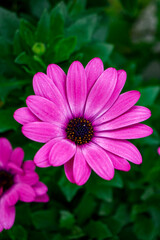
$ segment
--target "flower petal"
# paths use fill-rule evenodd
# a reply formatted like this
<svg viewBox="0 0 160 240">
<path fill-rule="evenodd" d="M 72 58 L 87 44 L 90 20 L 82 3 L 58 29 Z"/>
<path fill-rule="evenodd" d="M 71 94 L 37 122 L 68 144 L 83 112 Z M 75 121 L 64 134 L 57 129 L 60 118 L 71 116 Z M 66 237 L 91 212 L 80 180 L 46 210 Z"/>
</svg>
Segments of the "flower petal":
<svg viewBox="0 0 160 240">
<path fill-rule="evenodd" d="M 1 221 L 1 225 L 2 225 L 5 230 L 6 228 L 6 230 L 11 228 L 13 226 L 15 219 L 15 206 L 8 206 L 5 201 L 6 200 L 3 196 L 3 199 L 2 197 L 0 201 L 0 205 Z"/>
<path fill-rule="evenodd" d="M 108 68 L 102 73 L 91 89 L 88 96 L 86 103 L 85 110 L 84 114 L 85 118 L 92 118 L 100 112 L 100 111 L 105 105 L 111 96 L 114 90 L 117 80 L 117 73 L 116 69 L 112 68 Z"/>
<path fill-rule="evenodd" d="M 134 106 L 127 112 L 120 116 L 115 119 L 114 119 L 109 122 L 107 122 L 98 126 L 95 126 L 95 131 L 101 131 L 112 130 L 121 128 L 126 127 L 131 125 L 136 124 L 143 121 L 147 119 L 151 116 L 151 112 L 148 108 L 141 106 Z"/>
<path fill-rule="evenodd" d="M 141 164 L 142 162 L 142 157 L 138 149 L 131 143 L 127 141 L 123 140 L 119 140 L 103 138 L 95 137 L 93 140 L 94 142 L 106 150 L 112 153 L 128 160 L 136 164 Z"/>
<path fill-rule="evenodd" d="M 97 58 L 94 58 L 90 61 L 88 63 L 85 68 L 86 75 L 87 79 L 87 91 L 89 94 L 90 89 L 91 89 L 95 82 L 103 72 L 104 70 L 104 68 L 103 63 L 101 59 L 96 57 Z"/>
<path fill-rule="evenodd" d="M 24 162 L 23 165 L 23 170 L 26 172 L 34 172 L 36 167 L 33 161 L 32 160 L 28 160 Z"/>
<path fill-rule="evenodd" d="M 117 82 L 114 90 L 110 98 L 106 104 L 101 111 L 99 115 L 100 116 L 104 113 L 112 106 L 119 96 L 120 93 L 123 88 L 126 81 L 127 75 L 125 71 L 123 70 L 118 70 L 117 73 Z"/>
<path fill-rule="evenodd" d="M 140 92 L 136 91 L 132 90 L 134 91 L 131 91 L 124 93 L 119 96 L 117 100 L 110 109 L 103 114 L 103 115 L 98 118 L 94 120 L 93 125 L 99 125 L 103 123 L 111 120 L 121 115 L 126 112 L 132 107 L 133 107 L 135 103 L 139 100 L 140 96 Z"/>
<path fill-rule="evenodd" d="M 15 111 L 13 116 L 16 121 L 23 125 L 30 122 L 36 122 L 40 120 L 26 107 L 21 107 L 23 108 L 20 108 Z"/>
<path fill-rule="evenodd" d="M 58 108 L 60 107 L 58 106 L 49 100 L 45 98 L 38 96 L 32 95 L 34 96 L 29 96 L 26 101 L 26 103 L 31 112 L 35 115 L 41 120 L 45 122 L 55 123 L 56 125 L 60 126 L 65 120 L 66 119 L 63 113 L 62 109 Z"/>
<path fill-rule="evenodd" d="M 50 152 L 49 157 L 49 161 L 52 166 L 60 166 L 67 162 L 68 161 L 74 156 L 76 149 L 76 145 L 70 141 L 65 139 L 64 139 L 54 144 Z"/>
<path fill-rule="evenodd" d="M 34 190 L 36 194 L 37 195 L 41 195 L 45 194 L 48 190 L 47 186 L 43 183 L 41 182 L 37 182 L 34 186 Z"/>
<path fill-rule="evenodd" d="M 22 133 L 28 138 L 34 141 L 40 142 L 44 143 L 47 142 L 52 139 L 59 136 L 63 136 L 63 134 L 62 129 L 55 125 L 50 123 L 42 122 L 32 122 L 34 123 L 29 123 L 23 126 L 22 129 Z"/>
<path fill-rule="evenodd" d="M 77 150 L 74 158 L 73 167 L 73 173 L 75 181 L 75 182 L 77 185 L 81 185 L 85 184 L 88 180 L 90 176 L 91 172 L 91 168 L 90 167 L 86 161 L 86 160 L 82 152 L 82 149 L 78 147 L 77 146 Z"/>
<path fill-rule="evenodd" d="M 66 96 L 66 74 L 64 72 L 58 65 L 54 64 L 50 64 L 49 66 L 48 64 L 47 71 L 47 75 L 48 75 L 50 79 L 52 79 L 54 83 L 60 92 L 65 98 Z"/>
<path fill-rule="evenodd" d="M 123 171 L 128 171 L 132 168 L 131 167 L 127 160 L 125 160 L 125 159 L 118 156 L 107 151 L 107 153 L 109 156 L 112 162 L 115 169 Z"/>
<path fill-rule="evenodd" d="M 36 184 L 39 180 L 39 177 L 37 173 L 35 172 L 26 172 L 25 174 L 21 175 L 17 175 L 14 177 L 14 181 L 18 184 L 19 183 L 23 184 L 23 183 L 28 185 L 32 185 Z"/>
<path fill-rule="evenodd" d="M 17 165 L 17 166 L 21 167 L 24 157 L 24 152 L 22 148 L 18 147 L 16 148 L 12 151 L 10 161 Z"/>
<path fill-rule="evenodd" d="M 23 174 L 23 171 L 21 167 L 17 165 L 12 162 L 9 162 L 7 166 L 7 170 L 10 170 L 8 171 L 14 174 Z"/>
<path fill-rule="evenodd" d="M 85 71 L 83 66 L 80 62 L 76 61 L 70 65 L 70 66 L 68 71 L 66 80 L 67 94 L 68 101 L 72 112 L 75 117 L 79 117 L 82 116 L 84 109 L 84 105 L 86 100 L 87 92 L 87 81 Z"/>
<path fill-rule="evenodd" d="M 49 154 L 54 144 L 61 140 L 63 138 L 55 138 L 51 140 L 42 147 L 39 150 L 34 157 L 34 161 L 36 165 L 36 166 L 44 168 L 42 167 L 48 167 L 52 165 L 49 162 Z"/>
<path fill-rule="evenodd" d="M 38 196 L 37 195 L 34 201 L 35 202 L 41 202 L 45 203 L 49 201 L 49 196 L 46 194 Z"/>
<path fill-rule="evenodd" d="M 71 158 L 71 159 L 64 164 L 64 168 L 65 174 L 67 178 L 71 183 L 75 183 L 75 180 L 73 174 L 73 165 L 74 157 Z"/>
<path fill-rule="evenodd" d="M 103 131 L 99 132 L 95 132 L 95 136 L 111 138 L 118 139 L 134 139 L 139 138 L 146 137 L 152 134 L 153 132 L 152 128 L 144 124 L 136 124 L 128 127 L 122 128 L 115 130 Z M 98 125 L 97 128 L 98 130 Z"/>
<path fill-rule="evenodd" d="M 3 227 L 0 222 L 0 232 L 2 232 L 4 228 Z M 1 220 L 0 219 L 0 221 L 1 221 Z"/>
<path fill-rule="evenodd" d="M 107 180 L 111 180 L 114 176 L 114 168 L 111 160 L 105 151 L 99 146 L 91 142 L 88 144 L 83 146 L 82 148 L 82 152 L 87 162 L 91 168 L 92 169 L 96 172 L 96 174 L 103 178 Z"/>
<path fill-rule="evenodd" d="M 7 164 L 9 160 L 10 156 L 12 152 L 12 147 L 9 141 L 5 138 L 0 138 L 0 167 L 3 166 L 1 167 L 5 167 Z"/>
<path fill-rule="evenodd" d="M 19 195 L 19 199 L 24 202 L 33 202 L 36 196 L 35 192 L 31 186 L 27 184 L 23 183 L 19 183 L 21 184 L 17 184 L 17 191 Z"/>
</svg>

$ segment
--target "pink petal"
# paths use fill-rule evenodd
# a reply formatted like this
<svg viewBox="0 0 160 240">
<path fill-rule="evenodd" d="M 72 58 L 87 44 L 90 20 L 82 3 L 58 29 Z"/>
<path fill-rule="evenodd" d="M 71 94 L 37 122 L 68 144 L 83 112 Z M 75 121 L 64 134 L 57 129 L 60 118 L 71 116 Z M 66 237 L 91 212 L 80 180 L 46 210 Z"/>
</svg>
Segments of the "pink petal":
<svg viewBox="0 0 160 240">
<path fill-rule="evenodd" d="M 112 120 L 109 122 L 103 124 L 99 126 L 95 126 L 95 131 L 103 131 L 115 129 L 121 128 L 135 124 L 143 121 L 147 119 L 151 116 L 151 113 L 149 109 L 145 107 L 139 106 L 134 106 L 127 112 L 113 120 Z"/>
<path fill-rule="evenodd" d="M 42 147 L 39 150 L 36 154 L 34 158 L 34 163 L 35 161 L 36 166 L 40 167 L 44 168 L 42 167 L 47 167 L 51 166 L 49 162 L 49 154 L 54 144 L 61 140 L 63 138 L 55 138 L 51 140 Z"/>
<path fill-rule="evenodd" d="M 58 65 L 54 64 L 50 64 L 49 66 L 48 64 L 47 71 L 47 75 L 48 75 L 50 79 L 52 79 L 54 83 L 58 89 L 61 94 L 65 97 L 66 97 L 66 88 L 65 90 L 66 85 L 65 87 L 66 81 L 65 83 L 66 79 L 66 74 L 64 72 Z"/>
<path fill-rule="evenodd" d="M 76 149 L 76 144 L 66 139 L 64 139 L 54 144 L 50 152 L 49 157 L 49 161 L 51 165 L 56 166 L 60 166 L 67 162 L 69 160 L 74 156 Z"/>
<path fill-rule="evenodd" d="M 23 165 L 23 170 L 26 172 L 34 172 L 36 167 L 33 161 L 32 160 L 28 160 L 24 162 Z"/>
<path fill-rule="evenodd" d="M 1 221 L 1 225 L 2 225 L 5 230 L 6 228 L 6 230 L 11 228 L 13 226 L 15 219 L 15 206 L 8 206 L 5 201 L 6 200 L 4 197 L 0 199 L 0 205 Z"/>
<path fill-rule="evenodd" d="M 94 58 L 90 61 L 89 61 L 85 68 L 86 75 L 87 79 L 87 90 L 88 94 L 90 90 L 91 89 L 95 82 L 103 72 L 104 70 L 104 68 L 102 60 L 99 58 Z"/>
<path fill-rule="evenodd" d="M 44 203 L 49 201 L 49 196 L 47 194 L 43 194 L 45 195 L 37 196 L 36 197 L 34 201 L 35 202 L 44 202 Z"/>
<path fill-rule="evenodd" d="M 142 157 L 138 149 L 131 143 L 127 141 L 123 140 L 119 140 L 103 138 L 95 137 L 93 140 L 94 142 L 106 150 L 112 153 L 128 160 L 136 164 L 141 164 L 142 162 Z"/>
<path fill-rule="evenodd" d="M 110 98 L 106 104 L 103 108 L 99 115 L 102 115 L 104 113 L 112 106 L 119 96 L 120 93 L 123 88 L 126 81 L 127 75 L 125 71 L 123 70 L 118 70 L 117 73 L 117 82 L 114 90 Z"/>
<path fill-rule="evenodd" d="M 100 112 L 100 111 L 105 105 L 111 96 L 114 90 L 117 80 L 117 73 L 116 69 L 112 68 L 108 68 L 103 72 L 93 86 L 89 93 L 86 103 L 84 116 L 86 117 L 84 118 L 92 118 Z"/>
<path fill-rule="evenodd" d="M 82 151 L 83 154 L 86 160 L 89 165 L 96 173 L 98 175 L 104 179 L 109 180 L 111 180 L 114 176 L 114 168 L 111 160 L 107 154 L 102 148 L 95 144 L 91 142 L 90 143 L 83 146 Z"/>
<path fill-rule="evenodd" d="M 48 76 L 43 73 L 38 72 L 40 73 L 35 74 L 33 80 L 33 86 L 35 94 L 42 97 L 46 98 L 54 103 L 57 107 L 58 108 L 62 110 L 65 115 L 72 114 L 67 111 L 69 110 L 68 105 L 64 98 L 54 83 Z"/>
<path fill-rule="evenodd" d="M 158 147 L 157 151 L 160 156 L 160 147 Z"/>
<path fill-rule="evenodd" d="M 14 179 L 15 182 L 18 183 L 24 183 L 28 185 L 32 185 L 36 184 L 39 180 L 39 177 L 37 173 L 35 172 L 26 172 L 25 174 L 21 175 L 16 175 Z"/>
<path fill-rule="evenodd" d="M 12 147 L 9 141 L 5 138 L 0 138 L 0 167 L 4 167 L 6 166 L 8 162 L 12 151 Z"/>
<path fill-rule="evenodd" d="M 94 120 L 93 125 L 98 125 L 111 120 L 121 115 L 126 112 L 132 107 L 133 107 L 135 103 L 139 100 L 140 96 L 140 93 L 137 91 L 131 91 L 124 93 L 119 96 L 117 100 L 109 110 L 105 112 L 102 116 Z"/>
<path fill-rule="evenodd" d="M 40 142 L 44 143 L 54 138 L 59 136 L 63 136 L 63 134 L 62 129 L 55 125 L 50 123 L 44 122 L 32 122 L 34 123 L 29 123 L 23 126 L 22 129 L 22 133 L 28 138 L 34 141 Z"/>
<path fill-rule="evenodd" d="M 149 127 L 149 126 L 142 124 L 136 124 L 128 127 L 122 128 L 116 130 L 112 130 L 99 132 L 95 132 L 95 136 L 104 137 L 112 138 L 117 139 L 134 139 L 139 138 L 146 137 L 152 134 L 153 132 L 152 128 Z M 98 125 L 97 128 L 98 130 Z"/>
<path fill-rule="evenodd" d="M 20 167 L 21 167 L 24 157 L 24 152 L 22 148 L 18 147 L 16 148 L 12 151 L 12 152 L 10 160 L 12 162 L 16 165 Z"/>
<path fill-rule="evenodd" d="M 9 206 L 13 206 L 18 202 L 19 198 L 17 191 L 17 184 L 15 184 L 7 191 L 6 191 L 2 198 L 4 198 L 5 202 L 6 205 Z"/>
<path fill-rule="evenodd" d="M 45 194 L 48 190 L 47 186 L 43 183 L 41 182 L 37 182 L 34 186 L 34 190 L 36 194 L 37 195 L 41 195 Z"/>
<path fill-rule="evenodd" d="M 23 174 L 23 169 L 22 171 L 21 167 L 18 166 L 12 162 L 9 162 L 7 166 L 7 168 L 11 173 L 16 174 Z"/>
<path fill-rule="evenodd" d="M 131 167 L 127 160 L 125 160 L 125 159 L 111 153 L 107 151 L 107 153 L 109 156 L 112 162 L 115 169 L 123 171 L 129 171 Z"/>
<path fill-rule="evenodd" d="M 88 180 L 90 176 L 91 172 L 91 168 L 90 167 L 86 161 L 81 148 L 77 147 L 77 150 L 74 158 L 73 167 L 73 173 L 75 181 L 75 182 L 77 185 L 81 185 L 85 184 Z"/>
<path fill-rule="evenodd" d="M 38 96 L 32 95 L 34 96 L 29 96 L 26 101 L 26 103 L 28 107 L 34 115 L 35 115 L 41 120 L 45 122 L 55 123 L 56 125 L 60 126 L 62 122 L 66 121 L 65 120 L 65 115 L 64 117 L 63 113 L 62 109 L 58 108 L 60 107 L 58 106 L 49 100 L 45 98 Z"/>
<path fill-rule="evenodd" d="M 16 121 L 23 125 L 30 122 L 36 122 L 40 120 L 26 107 L 21 107 L 23 108 L 20 108 L 15 111 L 13 116 Z"/>
<path fill-rule="evenodd" d="M 23 183 L 19 183 L 21 184 L 17 184 L 17 191 L 19 195 L 19 199 L 24 202 L 33 202 L 36 196 L 35 192 L 31 186 L 27 184 Z"/>
<path fill-rule="evenodd" d="M 64 168 L 65 174 L 67 178 L 71 183 L 75 183 L 75 180 L 73 174 L 73 165 L 74 157 L 71 158 L 71 159 L 64 164 Z"/>
<path fill-rule="evenodd" d="M 3 227 L 0 222 L 0 232 L 2 232 L 4 228 Z"/>
<path fill-rule="evenodd" d="M 75 117 L 79 117 L 82 116 L 84 109 L 84 105 L 86 100 L 87 92 L 87 81 L 85 71 L 83 66 L 80 62 L 76 61 L 70 65 L 67 75 L 66 82 L 67 95 L 69 104 L 72 112 Z"/>
</svg>

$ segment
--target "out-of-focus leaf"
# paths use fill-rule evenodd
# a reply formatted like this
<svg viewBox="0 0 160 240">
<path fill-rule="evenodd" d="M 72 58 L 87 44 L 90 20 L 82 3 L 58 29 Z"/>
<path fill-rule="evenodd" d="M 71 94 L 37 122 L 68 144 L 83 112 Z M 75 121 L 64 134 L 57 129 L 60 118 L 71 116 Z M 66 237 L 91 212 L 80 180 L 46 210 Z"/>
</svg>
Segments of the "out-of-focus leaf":
<svg viewBox="0 0 160 240">
<path fill-rule="evenodd" d="M 130 14 L 134 13 L 137 7 L 138 0 L 120 0 L 121 3 L 125 10 Z"/>
<path fill-rule="evenodd" d="M 22 19 L 20 22 L 20 33 L 21 37 L 29 47 L 32 47 L 34 43 L 35 39 L 34 41 L 34 33 L 35 29 L 33 25 L 29 22 L 25 20 Z"/>
<path fill-rule="evenodd" d="M 0 133 L 3 133 L 10 130 L 16 130 L 18 126 L 17 122 L 15 121 L 13 117 L 13 114 L 15 110 L 16 109 L 10 108 L 6 109 L 4 109 L 2 110 L 1 108 L 0 113 Z"/>
<path fill-rule="evenodd" d="M 158 95 L 160 88 L 159 86 L 155 86 L 151 87 L 147 87 L 139 89 L 139 90 L 141 94 L 141 96 L 138 102 L 138 105 L 149 106 L 151 106 L 154 102 L 156 99 L 156 98 Z"/>
<path fill-rule="evenodd" d="M 71 229 L 73 226 L 75 222 L 75 220 L 73 214 L 70 213 L 70 212 L 63 210 L 60 212 L 61 217 L 60 215 L 60 227 L 62 228 Z"/>
<path fill-rule="evenodd" d="M 112 237 L 112 234 L 107 225 L 103 223 L 100 221 L 94 221 L 92 219 L 86 227 L 85 230 L 87 233 L 91 238 L 97 238 L 95 239 L 100 240 L 110 237 Z"/>
<path fill-rule="evenodd" d="M 8 234 L 12 240 L 26 240 L 28 239 L 27 235 L 28 235 L 26 230 L 20 225 L 16 225 L 12 227 L 8 232 Z"/>
<path fill-rule="evenodd" d="M 38 23 L 38 24 L 35 34 L 35 38 L 37 42 L 42 42 L 47 44 L 47 43 L 49 36 L 49 32 L 50 20 L 48 12 L 45 10 L 42 15 Z"/>
<path fill-rule="evenodd" d="M 84 11 L 86 4 L 86 0 L 77 0 L 75 1 L 71 1 L 69 4 L 69 10 L 70 16 L 75 17 L 77 16 Z"/>
<path fill-rule="evenodd" d="M 48 0 L 33 0 L 35 1 L 30 0 L 29 2 L 30 4 L 31 11 L 36 17 L 40 17 L 44 10 L 45 9 L 49 9 L 50 5 L 50 4 Z"/>
<path fill-rule="evenodd" d="M 3 36 L 7 41 L 12 42 L 12 39 L 14 35 L 15 31 L 19 26 L 19 20 L 15 13 L 13 13 L 5 9 L 1 8 L 0 9 L 0 36 Z"/>
</svg>

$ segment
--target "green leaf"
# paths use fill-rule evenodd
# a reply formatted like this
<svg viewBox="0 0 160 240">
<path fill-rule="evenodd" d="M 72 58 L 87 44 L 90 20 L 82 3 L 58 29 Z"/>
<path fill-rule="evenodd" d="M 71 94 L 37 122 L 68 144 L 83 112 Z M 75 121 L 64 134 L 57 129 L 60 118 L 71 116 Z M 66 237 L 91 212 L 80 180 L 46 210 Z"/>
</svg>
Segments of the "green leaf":
<svg viewBox="0 0 160 240">
<path fill-rule="evenodd" d="M 92 238 L 97 238 L 95 239 L 100 240 L 110 237 L 112 237 L 112 234 L 107 225 L 103 223 L 100 221 L 93 221 L 91 220 L 87 226 L 86 225 L 85 232 Z"/>
<path fill-rule="evenodd" d="M 47 43 L 49 36 L 49 32 L 50 20 L 48 12 L 45 10 L 42 15 L 38 23 L 37 28 L 35 34 L 35 39 L 38 43 L 39 42 Z"/>
<path fill-rule="evenodd" d="M 39 18 L 43 12 L 45 8 L 46 9 L 49 9 L 50 5 L 49 1 L 47 0 L 35 0 L 33 1 L 29 1 L 31 10 L 33 15 L 34 15 Z"/>
<path fill-rule="evenodd" d="M 90 44 L 84 47 L 82 50 L 84 53 L 83 59 L 85 62 L 86 63 L 90 60 L 95 57 L 100 57 L 103 62 L 107 62 L 108 61 L 110 56 L 112 52 L 114 47 L 113 46 L 113 45 L 105 43 L 92 43 L 94 44 Z"/>
<path fill-rule="evenodd" d="M 70 38 L 65 38 L 60 40 L 57 45 L 56 44 L 55 51 L 54 62 L 56 62 L 56 63 L 64 61 L 69 59 L 70 56 L 73 52 L 76 46 L 77 40 L 75 37 L 68 37 Z"/>
<path fill-rule="evenodd" d="M 82 18 L 81 18 L 76 21 L 67 29 L 66 34 L 68 36 L 76 36 L 77 38 L 77 49 L 78 49 L 87 43 L 90 42 L 94 31 L 98 20 L 98 18 L 96 14 L 91 14 L 93 15 L 86 16 Z"/>
<path fill-rule="evenodd" d="M 32 47 L 35 41 L 34 37 L 34 33 L 35 29 L 33 25 L 29 22 L 23 19 L 20 22 L 20 35 L 23 40 L 26 44 L 27 45 L 31 47 Z M 25 49 L 27 50 L 27 49 L 29 50 L 30 48 Z"/>
<path fill-rule="evenodd" d="M 149 106 L 151 106 L 155 101 L 159 93 L 160 87 L 158 86 L 154 86 L 150 87 L 147 87 L 139 89 L 139 90 L 141 94 L 140 100 L 138 101 L 138 105 Z"/>
<path fill-rule="evenodd" d="M 19 26 L 19 20 L 15 13 L 13 13 L 5 9 L 1 8 L 0 9 L 0 36 L 2 36 L 8 41 L 12 43 L 12 41 L 14 34 L 16 30 Z"/>
<path fill-rule="evenodd" d="M 135 13 L 135 11 L 137 7 L 138 0 L 120 0 L 121 3 L 124 8 L 129 14 L 134 13 Z"/>
<path fill-rule="evenodd" d="M 69 202 L 73 199 L 77 192 L 81 187 L 76 185 L 77 184 L 73 184 L 68 181 L 65 176 L 62 176 L 62 177 L 58 183 L 60 187 L 68 202 Z"/>
<path fill-rule="evenodd" d="M 69 7 L 68 5 L 70 15 L 71 17 L 75 17 L 75 18 L 79 15 L 85 10 L 86 4 L 87 1 L 85 0 L 75 0 L 77 1 L 73 1 L 69 2 Z"/>
<path fill-rule="evenodd" d="M 27 235 L 27 231 L 20 225 L 16 225 L 12 227 L 8 232 L 8 234 L 12 240 L 26 240 L 28 239 Z"/>
<path fill-rule="evenodd" d="M 15 109 L 7 107 L 9 108 L 2 110 L 0 110 L 0 133 L 3 133 L 10 130 L 16 130 L 18 126 L 17 122 L 15 121 L 13 117 L 13 112 L 14 114 Z"/>
<path fill-rule="evenodd" d="M 62 210 L 60 213 L 61 217 L 60 215 L 60 227 L 62 228 L 71 229 L 73 226 L 75 222 L 75 220 L 73 214 L 70 213 L 70 212 Z"/>
<path fill-rule="evenodd" d="M 57 224 L 57 218 L 58 218 L 56 209 L 51 209 L 51 208 L 48 210 L 41 210 L 33 213 L 32 216 L 32 220 L 33 224 L 37 230 L 45 230 L 50 231 L 48 230 L 54 231 L 52 230 L 57 230 L 58 224 L 57 226 L 58 222 Z"/>
</svg>

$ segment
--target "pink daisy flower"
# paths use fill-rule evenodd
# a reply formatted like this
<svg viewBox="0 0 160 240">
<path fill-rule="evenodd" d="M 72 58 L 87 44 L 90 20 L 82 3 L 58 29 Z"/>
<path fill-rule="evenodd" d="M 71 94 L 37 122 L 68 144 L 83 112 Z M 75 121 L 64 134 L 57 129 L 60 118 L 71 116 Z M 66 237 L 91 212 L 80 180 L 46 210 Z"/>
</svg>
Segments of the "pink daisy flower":
<svg viewBox="0 0 160 240">
<path fill-rule="evenodd" d="M 152 129 L 146 125 L 138 123 L 148 119 L 151 115 L 150 109 L 140 106 L 134 106 L 140 97 L 139 91 L 131 91 L 121 94 L 120 93 L 126 81 L 126 72 L 123 70 L 117 70 L 113 68 L 104 69 L 102 61 L 98 58 L 93 58 L 84 69 L 83 65 L 77 61 L 73 62 L 69 68 L 67 76 L 61 68 L 54 64 L 49 65 L 47 69 L 47 75 L 39 72 L 33 77 L 33 87 L 35 95 L 28 97 L 26 101 L 27 106 L 19 109 L 15 111 L 14 116 L 15 120 L 23 125 L 22 132 L 26 137 L 34 141 L 46 143 L 36 154 L 34 160 L 35 164 L 40 167 L 57 166 L 64 165 L 65 174 L 70 182 L 82 185 L 88 180 L 92 170 L 101 177 L 107 180 L 113 179 L 115 169 L 129 172 L 130 166 L 129 162 L 139 164 L 143 161 L 141 155 L 136 147 L 124 139 L 129 139 L 145 137 L 152 134 Z"/>
<path fill-rule="evenodd" d="M 46 185 L 39 181 L 38 175 L 35 171 L 35 166 L 34 162 L 30 160 L 23 162 L 24 154 L 23 149 L 18 147 L 13 150 L 11 145 L 9 141 L 5 138 L 0 138 L 0 233 L 4 229 L 9 229 L 13 226 L 15 219 L 15 205 L 19 200 L 25 202 L 46 202 L 50 199 L 47 194 L 48 189 L 47 189 Z"/>
<path fill-rule="evenodd" d="M 160 147 L 158 147 L 157 151 L 160 156 Z"/>
</svg>

